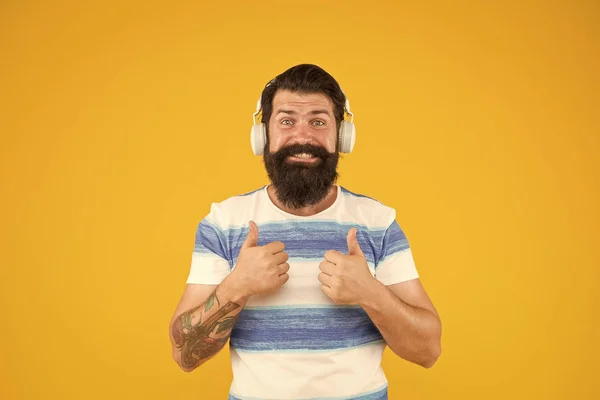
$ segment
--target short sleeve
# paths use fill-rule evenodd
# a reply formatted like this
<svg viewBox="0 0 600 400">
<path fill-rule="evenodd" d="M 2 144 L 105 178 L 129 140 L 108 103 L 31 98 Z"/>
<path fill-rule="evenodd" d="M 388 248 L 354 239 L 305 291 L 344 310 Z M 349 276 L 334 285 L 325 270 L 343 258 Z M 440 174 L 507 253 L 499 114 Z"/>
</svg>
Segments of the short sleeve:
<svg viewBox="0 0 600 400">
<path fill-rule="evenodd" d="M 196 231 L 195 242 L 190 271 L 187 281 L 188 284 L 198 284 L 219 285 L 230 272 L 230 263 L 228 260 L 227 244 L 223 231 L 211 216 L 213 209 L 210 214 L 199 223 Z"/>
<path fill-rule="evenodd" d="M 375 268 L 375 277 L 385 285 L 390 285 L 418 278 L 419 277 L 408 241 L 404 233 L 395 219 L 395 211 L 394 214 L 394 219 L 387 229 L 384 235 L 380 257 Z"/>
</svg>

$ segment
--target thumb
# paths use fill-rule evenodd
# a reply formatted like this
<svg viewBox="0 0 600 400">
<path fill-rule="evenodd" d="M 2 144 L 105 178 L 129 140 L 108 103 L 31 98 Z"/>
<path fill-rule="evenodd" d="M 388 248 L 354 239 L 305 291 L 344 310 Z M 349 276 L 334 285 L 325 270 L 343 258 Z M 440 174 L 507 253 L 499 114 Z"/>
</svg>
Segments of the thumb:
<svg viewBox="0 0 600 400">
<path fill-rule="evenodd" d="M 249 221 L 249 230 L 246 239 L 242 245 L 242 249 L 258 246 L 258 228 L 254 221 Z"/>
<path fill-rule="evenodd" d="M 357 240 L 356 236 L 357 232 L 356 228 L 351 228 L 348 233 L 347 238 L 348 251 L 348 255 L 356 255 L 364 257 L 364 255 Z"/>
</svg>

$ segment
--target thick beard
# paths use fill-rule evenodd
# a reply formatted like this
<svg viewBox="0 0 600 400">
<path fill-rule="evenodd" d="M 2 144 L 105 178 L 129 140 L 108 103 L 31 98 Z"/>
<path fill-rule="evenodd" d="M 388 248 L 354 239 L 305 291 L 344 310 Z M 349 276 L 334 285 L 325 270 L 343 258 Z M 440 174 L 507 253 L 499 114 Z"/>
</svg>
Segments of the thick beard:
<svg viewBox="0 0 600 400">
<path fill-rule="evenodd" d="M 303 145 L 295 144 L 281 149 L 274 153 L 268 152 L 268 146 L 265 150 L 264 162 L 269 178 L 275 189 L 279 200 L 287 207 L 291 209 L 298 209 L 308 206 L 316 205 L 326 197 L 329 191 L 338 178 L 337 167 L 339 156 L 338 152 L 332 153 L 327 152 L 324 148 L 308 144 Z M 304 164 L 297 162 L 290 162 L 286 161 L 289 156 L 300 153 L 309 153 L 319 159 L 313 164 Z"/>
</svg>

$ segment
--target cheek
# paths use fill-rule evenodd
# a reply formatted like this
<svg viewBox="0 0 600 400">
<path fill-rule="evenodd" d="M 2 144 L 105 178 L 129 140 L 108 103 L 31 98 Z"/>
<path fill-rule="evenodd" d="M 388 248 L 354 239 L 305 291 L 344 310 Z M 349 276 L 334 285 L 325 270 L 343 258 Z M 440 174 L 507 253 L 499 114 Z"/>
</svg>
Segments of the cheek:
<svg viewBox="0 0 600 400">
<path fill-rule="evenodd" d="M 280 149 L 282 144 L 282 140 L 281 135 L 272 134 L 271 130 L 267 135 L 268 144 L 270 152 L 275 152 Z"/>
<path fill-rule="evenodd" d="M 335 152 L 337 148 L 338 135 L 335 131 L 330 141 L 328 149 L 331 151 L 329 152 Z"/>
<path fill-rule="evenodd" d="M 337 137 L 337 132 L 333 132 L 333 133 L 329 132 L 327 135 L 320 140 L 321 145 L 324 147 L 331 153 L 336 151 L 338 136 Z"/>
<path fill-rule="evenodd" d="M 267 136 L 268 144 L 270 152 L 275 152 L 279 150 L 287 145 L 290 145 L 293 141 L 293 132 L 290 131 L 273 129 L 270 126 Z"/>
</svg>

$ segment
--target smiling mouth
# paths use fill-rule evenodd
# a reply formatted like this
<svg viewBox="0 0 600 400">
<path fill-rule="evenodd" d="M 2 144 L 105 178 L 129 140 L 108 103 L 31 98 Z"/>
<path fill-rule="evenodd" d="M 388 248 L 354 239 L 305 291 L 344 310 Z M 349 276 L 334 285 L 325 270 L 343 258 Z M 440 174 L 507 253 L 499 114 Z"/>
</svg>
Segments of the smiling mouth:
<svg viewBox="0 0 600 400">
<path fill-rule="evenodd" d="M 313 162 L 319 159 L 316 157 L 309 153 L 298 153 L 290 156 L 288 156 L 288 159 L 293 161 L 302 162 Z"/>
</svg>

